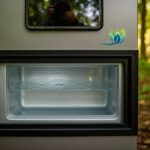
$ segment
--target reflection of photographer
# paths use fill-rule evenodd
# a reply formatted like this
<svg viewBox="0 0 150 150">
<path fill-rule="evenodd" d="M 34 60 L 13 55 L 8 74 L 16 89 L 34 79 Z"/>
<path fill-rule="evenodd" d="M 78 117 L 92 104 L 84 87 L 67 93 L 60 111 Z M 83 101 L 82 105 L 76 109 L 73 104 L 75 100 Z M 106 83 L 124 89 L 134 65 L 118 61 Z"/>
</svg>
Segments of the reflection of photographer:
<svg viewBox="0 0 150 150">
<path fill-rule="evenodd" d="M 50 5 L 48 8 L 48 18 L 49 20 L 48 25 L 51 26 L 83 26 L 83 24 L 79 22 L 77 18 L 75 16 L 73 11 L 71 2 L 67 0 L 61 0 L 60 2 L 60 0 L 57 2 L 53 4 L 55 5 Z"/>
</svg>

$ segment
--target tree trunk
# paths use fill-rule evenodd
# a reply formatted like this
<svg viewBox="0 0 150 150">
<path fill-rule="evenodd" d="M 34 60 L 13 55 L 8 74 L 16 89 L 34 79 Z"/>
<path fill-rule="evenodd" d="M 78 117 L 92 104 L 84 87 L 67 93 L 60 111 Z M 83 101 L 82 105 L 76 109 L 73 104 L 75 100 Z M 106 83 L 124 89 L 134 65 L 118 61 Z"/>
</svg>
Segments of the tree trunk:
<svg viewBox="0 0 150 150">
<path fill-rule="evenodd" d="M 146 25 L 146 0 L 141 0 L 141 23 L 142 21 L 141 26 L 141 58 L 147 59 L 146 58 L 146 52 L 145 39 Z"/>
</svg>

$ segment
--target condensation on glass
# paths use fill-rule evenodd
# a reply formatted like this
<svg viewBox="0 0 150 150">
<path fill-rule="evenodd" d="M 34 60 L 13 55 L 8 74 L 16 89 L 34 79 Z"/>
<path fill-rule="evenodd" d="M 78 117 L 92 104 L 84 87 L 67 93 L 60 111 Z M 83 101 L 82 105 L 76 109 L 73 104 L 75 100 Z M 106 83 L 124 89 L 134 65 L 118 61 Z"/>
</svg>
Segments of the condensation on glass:
<svg viewBox="0 0 150 150">
<path fill-rule="evenodd" d="M 56 64 L 12 64 L 6 65 L 6 114 L 8 121 L 16 121 L 21 122 L 25 121 L 27 123 L 32 122 L 36 122 L 67 123 L 106 123 L 121 122 L 122 116 L 121 110 L 122 102 L 121 94 L 122 88 L 122 64 L 113 64 L 90 63 L 92 64 L 85 63 L 81 63 L 67 64 L 58 63 Z"/>
</svg>

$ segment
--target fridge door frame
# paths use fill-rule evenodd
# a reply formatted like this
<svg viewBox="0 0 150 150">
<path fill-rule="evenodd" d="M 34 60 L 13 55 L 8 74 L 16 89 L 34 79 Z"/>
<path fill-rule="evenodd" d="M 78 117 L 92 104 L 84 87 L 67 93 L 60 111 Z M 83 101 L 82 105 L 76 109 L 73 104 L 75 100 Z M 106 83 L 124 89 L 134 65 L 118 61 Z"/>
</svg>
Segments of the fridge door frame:
<svg viewBox="0 0 150 150">
<path fill-rule="evenodd" d="M 123 119 L 122 123 L 109 123 L 101 124 L 103 123 L 95 124 L 37 124 L 21 124 L 17 123 L 9 124 L 0 124 L 0 136 L 100 136 L 104 136 L 133 135 L 137 135 L 137 108 L 138 92 L 137 94 L 138 88 L 138 51 L 134 50 L 124 50 L 120 51 L 116 50 L 109 50 L 105 51 L 101 50 L 69 50 L 71 51 L 66 50 L 48 51 L 44 50 L 32 51 L 7 50 L 2 50 L 0 53 L 0 64 L 15 63 L 123 63 L 123 94 L 122 98 L 123 102 Z"/>
</svg>

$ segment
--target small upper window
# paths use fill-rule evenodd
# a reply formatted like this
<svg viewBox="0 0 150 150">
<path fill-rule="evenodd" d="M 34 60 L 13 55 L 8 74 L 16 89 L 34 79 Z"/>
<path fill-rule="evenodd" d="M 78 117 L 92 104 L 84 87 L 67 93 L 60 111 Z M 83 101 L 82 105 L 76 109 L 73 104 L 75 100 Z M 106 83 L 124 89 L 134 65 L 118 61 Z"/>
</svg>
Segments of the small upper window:
<svg viewBox="0 0 150 150">
<path fill-rule="evenodd" d="M 80 29 L 99 29 L 101 28 L 103 23 L 102 20 L 102 0 L 51 0 L 26 0 L 26 27 L 29 29 Z"/>
</svg>

